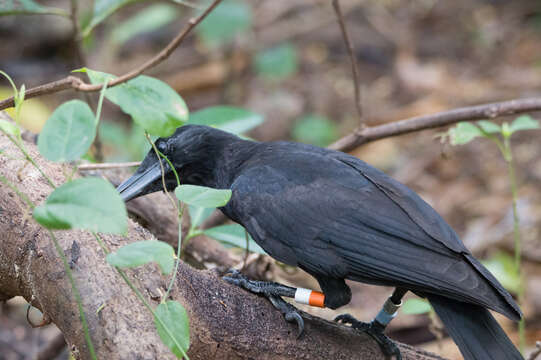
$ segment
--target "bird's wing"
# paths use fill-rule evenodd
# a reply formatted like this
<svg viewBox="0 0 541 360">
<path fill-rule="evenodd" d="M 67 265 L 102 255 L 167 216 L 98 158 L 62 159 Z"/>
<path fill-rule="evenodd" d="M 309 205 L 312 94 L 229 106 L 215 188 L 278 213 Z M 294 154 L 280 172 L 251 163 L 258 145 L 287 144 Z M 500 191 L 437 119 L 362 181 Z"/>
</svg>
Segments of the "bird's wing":
<svg viewBox="0 0 541 360">
<path fill-rule="evenodd" d="M 229 207 L 230 215 L 245 226 L 254 238 L 270 255 L 286 263 L 299 266 L 312 274 L 346 278 L 377 284 L 396 285 L 423 292 L 432 292 L 460 300 L 480 304 L 505 313 L 508 309 L 491 285 L 465 258 L 467 251 L 454 232 L 433 209 L 412 191 L 377 170 L 354 158 L 336 153 L 324 154 L 313 153 L 307 154 L 284 154 L 278 162 L 262 162 L 241 173 L 232 186 L 233 194 Z"/>
<path fill-rule="evenodd" d="M 441 243 L 451 250 L 460 253 L 468 251 L 460 240 L 455 232 L 441 217 L 437 212 L 413 191 L 404 185 L 390 177 L 383 172 L 354 157 L 340 153 L 334 153 L 334 158 L 346 165 L 351 167 L 368 180 L 398 207 L 419 227 L 431 238 Z"/>
</svg>

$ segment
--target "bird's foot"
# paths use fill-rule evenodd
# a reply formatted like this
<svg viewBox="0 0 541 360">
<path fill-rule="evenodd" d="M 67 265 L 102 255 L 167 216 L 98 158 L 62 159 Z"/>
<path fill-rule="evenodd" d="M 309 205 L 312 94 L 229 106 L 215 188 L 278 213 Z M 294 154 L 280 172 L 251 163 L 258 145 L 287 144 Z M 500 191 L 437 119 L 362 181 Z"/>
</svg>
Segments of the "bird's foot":
<svg viewBox="0 0 541 360">
<path fill-rule="evenodd" d="M 280 311 L 288 322 L 295 322 L 299 329 L 298 338 L 304 333 L 304 321 L 300 314 L 298 309 L 284 300 L 283 300 L 281 296 L 294 297 L 296 289 L 291 287 L 274 282 L 268 282 L 251 280 L 234 268 L 225 276 L 223 278 L 226 282 L 243 288 L 253 293 L 263 295 L 271 302 L 274 307 Z"/>
<path fill-rule="evenodd" d="M 388 337 L 383 333 L 385 327 L 376 321 L 373 321 L 369 323 L 359 321 L 349 314 L 343 314 L 336 317 L 334 321 L 343 323 L 344 324 L 350 324 L 352 328 L 366 333 L 372 337 L 379 345 L 384 355 L 388 358 L 392 358 L 393 355 L 398 360 L 402 359 L 400 351 L 397 345 Z"/>
</svg>

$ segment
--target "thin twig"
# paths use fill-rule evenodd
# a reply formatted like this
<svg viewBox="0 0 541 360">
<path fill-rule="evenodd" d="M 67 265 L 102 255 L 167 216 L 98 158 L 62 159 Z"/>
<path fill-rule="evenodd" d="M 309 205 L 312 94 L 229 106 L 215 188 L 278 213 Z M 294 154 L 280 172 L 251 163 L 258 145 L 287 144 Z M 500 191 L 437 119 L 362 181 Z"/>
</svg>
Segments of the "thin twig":
<svg viewBox="0 0 541 360">
<path fill-rule="evenodd" d="M 112 169 L 122 168 L 129 167 L 134 167 L 138 166 L 142 163 L 140 162 L 124 162 L 120 163 L 106 163 L 86 164 L 82 164 L 78 166 L 78 170 L 83 171 L 97 170 Z"/>
<path fill-rule="evenodd" d="M 111 80 L 107 85 L 109 88 L 125 82 L 141 74 L 150 68 L 155 66 L 169 57 L 172 52 L 181 44 L 194 27 L 200 23 L 222 0 L 214 0 L 212 4 L 202 13 L 198 17 L 190 19 L 185 27 L 179 33 L 161 52 L 137 68 L 125 74 Z M 88 92 L 100 91 L 104 84 L 89 84 L 74 76 L 69 76 L 63 79 L 33 88 L 27 90 L 25 96 L 26 99 L 57 92 L 71 88 L 79 91 Z M 11 97 L 0 102 L 0 110 L 14 106 L 14 98 Z"/>
<path fill-rule="evenodd" d="M 422 130 L 450 125 L 462 121 L 471 121 L 485 119 L 491 119 L 502 116 L 537 111 L 541 111 L 541 98 L 527 98 L 500 102 L 460 108 L 428 115 L 420 116 L 372 127 L 358 128 L 350 134 L 338 140 L 329 146 L 330 149 L 348 152 L 363 144 L 380 139 L 404 134 Z"/>
<path fill-rule="evenodd" d="M 361 102 L 361 97 L 359 79 L 359 75 L 358 66 L 353 47 L 351 42 L 349 38 L 348 32 L 346 27 L 343 14 L 340 5 L 339 0 L 333 0 L 332 2 L 337 18 L 341 31 L 343 38 L 345 44 L 350 58 L 352 68 L 353 80 L 354 84 L 355 104 L 356 108 L 359 118 L 359 125 L 361 128 L 364 127 L 363 120 L 363 114 Z"/>
</svg>

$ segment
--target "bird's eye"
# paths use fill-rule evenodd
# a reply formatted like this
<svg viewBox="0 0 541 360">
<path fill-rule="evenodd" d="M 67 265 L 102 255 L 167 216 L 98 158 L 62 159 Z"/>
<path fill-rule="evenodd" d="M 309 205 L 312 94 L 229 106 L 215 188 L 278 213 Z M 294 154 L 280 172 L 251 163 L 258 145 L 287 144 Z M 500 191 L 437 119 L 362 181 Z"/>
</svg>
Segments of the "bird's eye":
<svg viewBox="0 0 541 360">
<path fill-rule="evenodd" d="M 163 153 L 166 152 L 167 148 L 167 146 L 166 142 L 161 142 L 157 144 L 157 147 L 159 151 Z"/>
</svg>

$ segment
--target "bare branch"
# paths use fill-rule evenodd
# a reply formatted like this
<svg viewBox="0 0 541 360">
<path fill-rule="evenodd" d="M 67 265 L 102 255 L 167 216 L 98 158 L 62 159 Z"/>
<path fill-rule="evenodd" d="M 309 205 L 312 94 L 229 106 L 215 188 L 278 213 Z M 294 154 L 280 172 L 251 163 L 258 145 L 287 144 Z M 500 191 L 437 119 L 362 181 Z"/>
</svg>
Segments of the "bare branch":
<svg viewBox="0 0 541 360">
<path fill-rule="evenodd" d="M 346 27 L 344 17 L 340 5 L 339 0 L 333 0 L 332 4 L 337 16 L 338 22 L 339 23 L 343 38 L 345 44 L 350 58 L 352 69 L 354 85 L 355 103 L 356 109 L 359 117 L 359 121 L 360 127 L 364 127 L 363 120 L 363 114 L 361 102 L 360 86 L 359 81 L 359 75 L 358 66 L 353 47 L 349 38 L 348 32 Z"/>
<path fill-rule="evenodd" d="M 462 121 L 470 121 L 495 118 L 500 116 L 518 114 L 541 110 L 541 98 L 529 98 L 525 99 L 518 99 L 507 101 L 460 108 L 434 114 L 415 117 L 390 123 L 372 127 L 358 128 L 352 133 L 338 140 L 329 146 L 330 149 L 347 152 L 363 144 L 380 139 L 404 134 L 427 129 L 450 125 Z"/>
<path fill-rule="evenodd" d="M 180 45 L 193 28 L 199 24 L 222 0 L 214 0 L 212 4 L 201 14 L 197 17 L 189 20 L 187 25 L 180 32 L 161 52 L 137 68 L 123 75 L 111 80 L 107 85 L 109 88 L 125 82 L 141 74 L 145 71 L 155 66 L 169 57 L 172 52 Z M 88 92 L 93 92 L 101 90 L 103 84 L 98 84 L 94 85 L 86 83 L 77 77 L 69 76 L 63 79 L 36 87 L 27 90 L 25 96 L 26 99 L 57 92 L 71 88 L 79 91 Z M 0 102 L 0 110 L 14 106 L 14 99 L 11 97 Z"/>
</svg>

